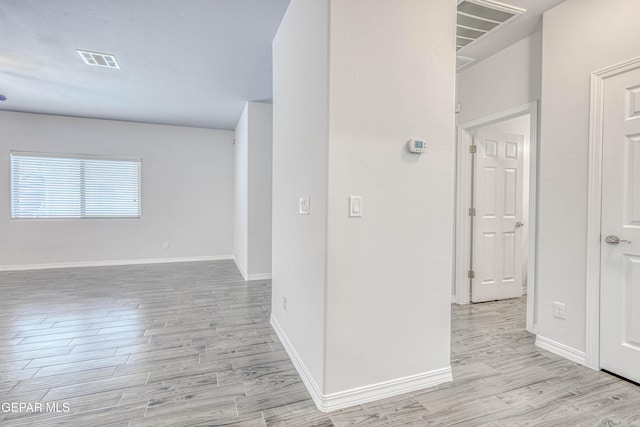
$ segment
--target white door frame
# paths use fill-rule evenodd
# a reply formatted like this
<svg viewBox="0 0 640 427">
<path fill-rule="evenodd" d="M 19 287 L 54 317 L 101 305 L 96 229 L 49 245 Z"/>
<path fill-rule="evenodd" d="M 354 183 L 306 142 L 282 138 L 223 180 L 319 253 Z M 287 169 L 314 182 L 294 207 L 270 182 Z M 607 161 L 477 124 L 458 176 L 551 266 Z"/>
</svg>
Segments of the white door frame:
<svg viewBox="0 0 640 427">
<path fill-rule="evenodd" d="M 591 77 L 589 148 L 588 197 L 586 285 L 586 365 L 591 368 L 600 370 L 600 297 L 601 251 L 601 218 L 602 196 L 602 159 L 605 81 L 609 78 L 635 69 L 640 68 L 640 57 L 639 57 L 593 72 Z"/>
<path fill-rule="evenodd" d="M 471 158 L 468 148 L 472 141 L 472 134 L 475 130 L 490 125 L 528 114 L 530 118 L 529 191 L 529 198 L 527 284 L 527 307 L 526 330 L 535 333 L 535 297 L 537 222 L 537 196 L 538 106 L 538 102 L 534 101 L 505 111 L 459 125 L 458 126 L 456 170 L 456 210 L 455 267 L 454 275 L 455 291 L 455 303 L 460 304 L 470 304 L 469 255 L 471 250 L 470 233 L 469 208 L 471 185 Z"/>
</svg>

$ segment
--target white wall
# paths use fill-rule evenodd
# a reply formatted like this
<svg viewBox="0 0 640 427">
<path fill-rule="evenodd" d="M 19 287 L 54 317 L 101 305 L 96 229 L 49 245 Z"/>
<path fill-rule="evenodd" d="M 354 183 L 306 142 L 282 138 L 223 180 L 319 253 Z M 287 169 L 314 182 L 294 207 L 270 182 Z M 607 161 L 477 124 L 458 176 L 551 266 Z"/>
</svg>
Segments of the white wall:
<svg viewBox="0 0 640 427">
<path fill-rule="evenodd" d="M 567 0 L 545 14 L 543 24 L 543 51 L 539 207 L 538 274 L 538 334 L 579 351 L 585 351 L 585 302 L 588 152 L 590 73 L 597 70 L 640 55 L 640 28 L 637 24 L 637 18 L 640 14 L 640 3 L 635 0 Z M 553 301 L 566 303 L 567 320 L 553 318 Z"/>
<path fill-rule="evenodd" d="M 272 104 L 249 102 L 249 205 L 248 231 L 249 245 L 248 256 L 249 262 L 247 271 L 249 278 L 265 277 L 270 276 L 272 260 L 271 252 L 272 240 L 272 155 L 273 121 Z"/>
<path fill-rule="evenodd" d="M 235 130 L 234 157 L 234 216 L 233 249 L 234 259 L 238 268 L 246 279 L 248 267 L 248 235 L 249 229 L 248 227 L 249 183 L 249 106 L 247 103 L 244 108 Z"/>
<path fill-rule="evenodd" d="M 455 3 L 435 0 L 341 0 L 331 2 L 330 67 L 330 117 L 328 237 L 326 393 L 330 394 L 443 369 L 450 366 L 450 287 L 452 280 L 452 241 L 454 210 L 454 177 Z M 363 196 L 363 217 L 354 219 L 348 216 L 349 195 Z M 423 137 L 429 148 L 422 156 L 409 153 L 405 143 L 412 137 Z"/>
<path fill-rule="evenodd" d="M 246 280 L 270 278 L 271 272 L 271 238 L 272 216 L 271 212 L 272 184 L 272 105 L 263 103 L 247 102 L 235 130 L 234 205 L 234 257 L 237 265 Z"/>
<path fill-rule="evenodd" d="M 541 47 L 542 34 L 538 32 L 510 46 L 488 58 L 465 69 L 458 74 L 457 81 L 457 95 L 458 101 L 461 105 L 461 111 L 457 116 L 458 123 L 462 124 L 540 99 Z"/>
<path fill-rule="evenodd" d="M 450 376 L 450 290 L 452 262 L 454 147 L 454 60 L 455 4 L 436 0 L 342 0 L 318 1 L 292 0 L 274 44 L 273 319 L 318 402 L 326 409 L 449 380 Z M 407 139 L 418 136 L 426 138 L 429 150 L 422 156 L 407 153 Z M 349 195 L 363 196 L 363 218 L 349 218 L 347 200 Z M 311 196 L 311 215 L 302 217 L 297 211 L 300 196 Z M 282 308 L 282 297 L 288 297 L 288 310 Z"/>
<path fill-rule="evenodd" d="M 323 385 L 324 371 L 325 289 L 328 128 L 328 0 L 292 0 L 273 43 L 273 170 L 272 317 L 281 327 L 317 387 Z M 310 196 L 311 215 L 299 216 L 299 199 L 303 196 Z M 283 309 L 283 296 L 288 298 L 288 309 Z"/>
<path fill-rule="evenodd" d="M 0 268 L 49 264 L 66 264 L 119 261 L 232 256 L 233 161 L 232 132 L 224 131 L 20 113 L 0 112 L 0 127 L 2 134 L 0 149 L 0 216 Z M 142 219 L 109 219 L 9 220 L 9 154 L 11 150 L 53 153 L 65 153 L 142 158 Z M 170 248 L 163 249 L 164 241 L 169 242 Z"/>
</svg>

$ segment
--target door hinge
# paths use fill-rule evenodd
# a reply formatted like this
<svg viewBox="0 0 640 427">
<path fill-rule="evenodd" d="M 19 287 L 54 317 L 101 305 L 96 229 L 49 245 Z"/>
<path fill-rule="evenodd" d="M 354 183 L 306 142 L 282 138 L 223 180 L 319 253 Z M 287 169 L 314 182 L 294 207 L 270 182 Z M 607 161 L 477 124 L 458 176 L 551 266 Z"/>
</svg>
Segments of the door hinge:
<svg viewBox="0 0 640 427">
<path fill-rule="evenodd" d="M 475 278 L 475 271 L 471 270 L 469 270 L 468 273 L 468 278 L 472 279 Z"/>
<path fill-rule="evenodd" d="M 469 216 L 476 216 L 476 208 L 469 208 Z"/>
<path fill-rule="evenodd" d="M 470 145 L 469 147 L 469 151 L 472 155 L 473 154 L 477 153 L 477 145 Z"/>
</svg>

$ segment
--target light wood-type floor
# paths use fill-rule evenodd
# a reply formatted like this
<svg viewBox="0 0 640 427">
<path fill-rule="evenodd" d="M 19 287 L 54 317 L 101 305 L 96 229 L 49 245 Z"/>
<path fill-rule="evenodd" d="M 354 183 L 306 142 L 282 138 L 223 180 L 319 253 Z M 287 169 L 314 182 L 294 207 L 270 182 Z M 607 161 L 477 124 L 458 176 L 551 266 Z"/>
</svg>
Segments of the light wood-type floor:
<svg viewBox="0 0 640 427">
<path fill-rule="evenodd" d="M 243 282 L 232 261 L 49 270 L 0 273 L 0 425 L 5 426 L 185 426 L 210 425 L 273 426 L 327 426 L 468 425 L 513 426 L 521 425 L 586 426 L 640 425 L 640 388 L 609 375 L 585 368 L 533 347 L 533 337 L 524 331 L 524 299 L 467 306 L 453 306 L 452 360 L 454 383 L 327 414 L 317 411 L 287 355 L 269 325 L 270 289 L 269 281 Z M 21 412 L 11 412 L 10 404 L 32 404 Z"/>
</svg>

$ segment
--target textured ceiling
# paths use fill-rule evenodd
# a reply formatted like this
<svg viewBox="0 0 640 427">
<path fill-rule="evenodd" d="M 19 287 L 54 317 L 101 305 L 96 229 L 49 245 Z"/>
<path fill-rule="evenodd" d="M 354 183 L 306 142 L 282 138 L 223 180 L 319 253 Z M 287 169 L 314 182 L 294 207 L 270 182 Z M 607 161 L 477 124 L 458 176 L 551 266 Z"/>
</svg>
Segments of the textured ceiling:
<svg viewBox="0 0 640 427">
<path fill-rule="evenodd" d="M 271 44 L 289 0 L 27 0 L 0 0 L 0 94 L 8 98 L 0 104 L 0 109 L 86 117 L 224 129 L 234 129 L 245 101 L 270 101 L 272 96 Z M 115 54 L 121 69 L 93 67 L 84 64 L 76 49 Z"/>
<path fill-rule="evenodd" d="M 223 129 L 234 129 L 246 101 L 272 101 L 271 43 L 290 0 L 49 0 L 0 0 L 0 94 L 8 98 L 0 104 L 2 110 L 19 111 Z M 538 29 L 542 12 L 563 0 L 508 0 L 509 4 L 528 10 L 526 14 L 503 29 L 461 50 L 458 54 L 481 60 Z M 121 69 L 110 69 L 85 65 L 75 49 L 115 54 Z"/>
</svg>

